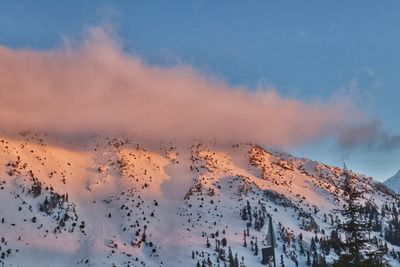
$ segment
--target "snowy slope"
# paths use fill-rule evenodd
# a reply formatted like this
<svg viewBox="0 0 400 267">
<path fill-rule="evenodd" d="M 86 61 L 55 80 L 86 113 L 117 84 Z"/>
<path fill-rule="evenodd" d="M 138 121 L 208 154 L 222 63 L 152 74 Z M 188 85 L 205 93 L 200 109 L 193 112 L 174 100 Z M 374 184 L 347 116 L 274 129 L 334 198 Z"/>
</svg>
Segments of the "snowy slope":
<svg viewBox="0 0 400 267">
<path fill-rule="evenodd" d="M 146 148 L 129 139 L 94 139 L 82 145 L 48 139 L 43 136 L 25 135 L 18 139 L 0 138 L 0 247 L 1 263 L 6 266 L 196 266 L 196 262 L 205 262 L 206 266 L 224 266 L 223 260 L 228 258 L 229 250 L 245 266 L 261 266 L 261 248 L 265 247 L 268 215 L 272 216 L 277 242 L 276 254 L 279 262 L 282 254 L 286 266 L 305 266 L 312 239 L 323 240 L 328 237 L 335 220 L 341 219 L 335 210 L 342 205 L 341 193 L 338 188 L 343 178 L 341 169 L 310 160 L 296 158 L 286 154 L 267 150 L 253 144 L 236 144 L 229 147 L 197 142 L 187 147 L 177 147 L 172 144 L 166 144 L 158 148 Z M 397 205 L 397 199 L 384 187 L 374 182 L 372 178 L 358 175 L 361 186 L 369 190 L 363 201 L 377 207 Z M 337 256 L 333 250 L 329 253 L 323 255 L 329 262 Z M 388 255 L 386 260 L 394 266 L 400 266 L 399 262 Z M 382 218 L 383 227 L 391 215 L 388 211 Z M 388 244 L 390 250 L 399 251 L 399 247 Z M 379 238 L 379 231 L 371 234 Z M 320 254 L 322 241 L 317 246 Z M 252 216 L 243 215 L 248 210 Z"/>
<path fill-rule="evenodd" d="M 390 178 L 389 178 L 386 180 L 384 182 L 385 185 L 392 190 L 397 193 L 400 193 L 400 169 L 395 175 Z"/>
</svg>

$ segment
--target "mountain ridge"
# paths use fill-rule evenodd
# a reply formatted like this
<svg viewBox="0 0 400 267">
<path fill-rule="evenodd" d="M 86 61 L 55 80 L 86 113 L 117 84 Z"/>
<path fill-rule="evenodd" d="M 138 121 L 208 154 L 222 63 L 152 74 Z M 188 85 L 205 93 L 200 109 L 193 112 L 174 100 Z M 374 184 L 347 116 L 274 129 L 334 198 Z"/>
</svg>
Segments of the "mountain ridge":
<svg viewBox="0 0 400 267">
<path fill-rule="evenodd" d="M 396 174 L 391 177 L 387 179 L 383 182 L 386 186 L 394 191 L 394 192 L 399 193 L 400 193 L 400 169 Z"/>
<path fill-rule="evenodd" d="M 158 149 L 148 149 L 130 139 L 92 139 L 77 150 L 73 145 L 48 143 L 46 137 L 29 134 L 19 139 L 0 138 L 0 201 L 8 204 L 0 206 L 0 229 L 4 239 L 1 250 L 4 254 L 0 262 L 6 266 L 196 266 L 197 262 L 210 266 L 217 266 L 237 254 L 239 263 L 243 266 L 261 266 L 261 250 L 265 245 L 267 231 L 266 220 L 271 215 L 278 244 L 276 251 L 277 263 L 281 254 L 286 266 L 306 266 L 308 252 L 329 263 L 338 257 L 332 248 L 328 254 L 325 248 L 332 227 L 341 217 L 333 212 L 344 203 L 340 188 L 344 170 L 311 160 L 297 158 L 288 154 L 269 150 L 254 144 L 236 144 L 220 147 L 212 143 L 198 142 L 186 147 L 178 147 L 168 142 Z M 395 195 L 370 177 L 355 174 L 362 188 L 368 189 L 369 193 L 364 196 L 363 202 L 370 210 L 371 222 L 384 228 L 389 224 L 391 210 L 379 221 L 379 209 L 398 204 Z M 400 266 L 389 252 L 384 259 L 393 266 Z M 399 245 L 388 243 L 388 249 L 393 252 L 400 251 Z M 52 263 L 48 259 L 48 253 L 58 256 Z M 371 233 L 380 241 L 379 231 Z M 319 240 L 314 252 L 313 248 L 315 240 Z"/>
</svg>

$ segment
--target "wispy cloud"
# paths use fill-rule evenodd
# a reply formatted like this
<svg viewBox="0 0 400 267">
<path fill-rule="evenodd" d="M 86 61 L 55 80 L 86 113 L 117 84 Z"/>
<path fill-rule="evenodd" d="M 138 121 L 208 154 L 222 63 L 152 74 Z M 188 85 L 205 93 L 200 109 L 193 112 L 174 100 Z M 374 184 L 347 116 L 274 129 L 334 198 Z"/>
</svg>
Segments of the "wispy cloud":
<svg viewBox="0 0 400 267">
<path fill-rule="evenodd" d="M 345 128 L 339 135 L 337 139 L 339 145 L 343 150 L 350 151 L 359 148 L 372 151 L 391 151 L 396 150 L 400 148 L 400 135 L 393 134 L 389 132 L 384 130 L 379 119 L 371 120 L 365 122 L 360 124 Z"/>
<path fill-rule="evenodd" d="M 8 134 L 14 134 L 24 130 L 45 131 L 52 134 L 65 136 L 72 135 L 100 134 L 109 135 L 124 134 L 150 141 L 209 139 L 221 142 L 255 142 L 277 147 L 298 145 L 322 139 L 339 137 L 339 141 L 342 146 L 353 147 L 361 137 L 366 140 L 384 136 L 379 126 L 363 128 L 366 120 L 360 112 L 347 100 L 336 98 L 329 102 L 308 102 L 282 97 L 275 90 L 266 88 L 255 91 L 251 91 L 241 87 L 232 87 L 205 74 L 199 73 L 190 66 L 180 65 L 172 67 L 162 67 L 146 64 L 139 57 L 123 52 L 119 43 L 108 31 L 101 28 L 94 28 L 89 31 L 88 37 L 79 44 L 66 44 L 61 48 L 45 51 L 38 51 L 0 47 L 0 121 L 1 129 Z M 381 145 L 390 146 L 389 139 Z M 374 132 L 366 135 L 366 129 Z"/>
</svg>

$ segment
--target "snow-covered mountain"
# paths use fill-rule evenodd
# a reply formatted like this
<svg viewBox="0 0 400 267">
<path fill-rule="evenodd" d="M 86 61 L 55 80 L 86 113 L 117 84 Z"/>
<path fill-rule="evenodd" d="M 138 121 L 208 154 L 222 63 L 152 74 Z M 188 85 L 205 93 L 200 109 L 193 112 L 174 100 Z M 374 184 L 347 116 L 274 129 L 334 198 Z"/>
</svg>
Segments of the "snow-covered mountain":
<svg viewBox="0 0 400 267">
<path fill-rule="evenodd" d="M 43 136 L 28 134 L 18 139 L 0 138 L 0 263 L 4 266 L 174 266 L 225 266 L 231 257 L 243 266 L 263 266 L 261 249 L 265 247 L 268 233 L 267 221 L 271 218 L 277 242 L 275 252 L 278 264 L 282 260 L 286 266 L 306 266 L 309 260 L 332 262 L 337 256 L 334 244 L 330 240 L 334 234 L 334 226 L 341 218 L 337 210 L 343 203 L 340 187 L 343 180 L 343 169 L 306 159 L 302 159 L 251 144 L 235 144 L 227 146 L 198 142 L 180 147 L 170 143 L 157 147 L 145 147 L 130 139 L 104 139 L 94 138 L 84 144 L 80 144 L 49 140 Z M 398 259 L 400 248 L 386 230 L 398 205 L 397 196 L 381 184 L 366 176 L 357 175 L 360 186 L 369 191 L 363 197 L 366 217 L 375 230 L 368 234 L 372 240 L 368 246 L 371 251 L 387 242 L 385 256 L 387 262 L 394 266 L 400 266 Z"/>
<path fill-rule="evenodd" d="M 398 193 L 400 193 L 400 169 L 395 175 L 391 177 L 384 181 L 384 184 L 389 188 L 395 192 Z"/>
</svg>

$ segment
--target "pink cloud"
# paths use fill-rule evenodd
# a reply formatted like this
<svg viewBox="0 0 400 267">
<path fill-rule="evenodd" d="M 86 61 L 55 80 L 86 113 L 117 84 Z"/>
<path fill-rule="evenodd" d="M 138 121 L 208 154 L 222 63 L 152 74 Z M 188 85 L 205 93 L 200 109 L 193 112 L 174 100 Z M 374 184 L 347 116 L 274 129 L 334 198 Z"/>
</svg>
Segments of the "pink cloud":
<svg viewBox="0 0 400 267">
<path fill-rule="evenodd" d="M 14 134 L 24 130 L 43 131 L 57 135 L 83 135 L 90 134 L 113 135 L 123 134 L 149 141 L 168 141 L 200 139 L 215 140 L 219 142 L 255 142 L 277 147 L 298 145 L 315 140 L 334 136 L 360 117 L 349 101 L 336 100 L 328 103 L 314 102 L 305 102 L 280 96 L 272 89 L 261 89 L 253 91 L 240 87 L 233 87 L 199 72 L 188 66 L 161 67 L 146 64 L 140 58 L 123 52 L 118 42 L 109 34 L 101 28 L 95 28 L 90 31 L 88 38 L 78 45 L 65 45 L 61 48 L 45 51 L 0 47 L 0 124 L 2 129 L 9 134 Z"/>
</svg>

